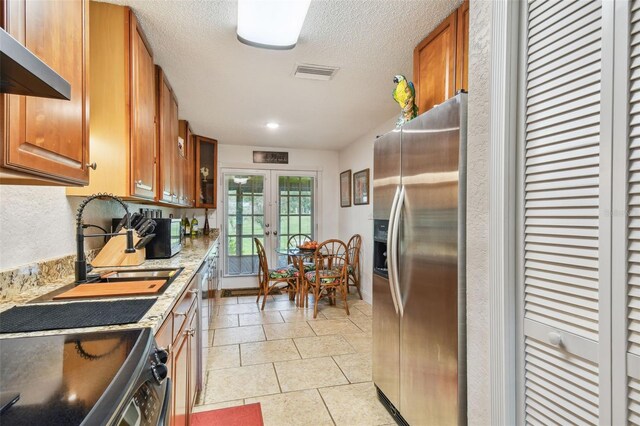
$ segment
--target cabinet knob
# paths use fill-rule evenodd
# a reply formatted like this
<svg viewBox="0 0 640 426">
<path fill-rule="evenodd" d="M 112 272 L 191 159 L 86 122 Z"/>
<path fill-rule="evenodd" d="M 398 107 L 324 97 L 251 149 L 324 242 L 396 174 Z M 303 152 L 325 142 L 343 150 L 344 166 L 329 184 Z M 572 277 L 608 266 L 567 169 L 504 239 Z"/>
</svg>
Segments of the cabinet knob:
<svg viewBox="0 0 640 426">
<path fill-rule="evenodd" d="M 95 170 L 97 169 L 97 163 L 95 162 L 91 163 L 86 164 L 87 167 L 92 169 Z"/>
<path fill-rule="evenodd" d="M 551 332 L 548 334 L 548 338 L 551 345 L 558 346 L 562 346 L 562 335 L 556 332 Z"/>
</svg>

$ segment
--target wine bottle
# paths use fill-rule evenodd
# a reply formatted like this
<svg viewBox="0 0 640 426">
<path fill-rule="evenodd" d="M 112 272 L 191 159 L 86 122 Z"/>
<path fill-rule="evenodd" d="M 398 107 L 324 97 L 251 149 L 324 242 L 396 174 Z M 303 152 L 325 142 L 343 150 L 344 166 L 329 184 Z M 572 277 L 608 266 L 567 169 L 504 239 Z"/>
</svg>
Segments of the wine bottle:
<svg viewBox="0 0 640 426">
<path fill-rule="evenodd" d="M 195 216 L 195 213 L 191 222 L 191 236 L 193 237 L 197 237 L 199 229 L 198 228 L 198 221 Z"/>
<path fill-rule="evenodd" d="M 203 230 L 203 234 L 208 236 L 210 233 L 210 227 L 208 219 L 208 210 L 209 209 L 205 208 L 205 220 Z"/>
<path fill-rule="evenodd" d="M 190 236 L 191 234 L 191 227 L 190 222 L 188 218 L 185 213 L 183 220 L 184 235 L 186 236 Z"/>
</svg>

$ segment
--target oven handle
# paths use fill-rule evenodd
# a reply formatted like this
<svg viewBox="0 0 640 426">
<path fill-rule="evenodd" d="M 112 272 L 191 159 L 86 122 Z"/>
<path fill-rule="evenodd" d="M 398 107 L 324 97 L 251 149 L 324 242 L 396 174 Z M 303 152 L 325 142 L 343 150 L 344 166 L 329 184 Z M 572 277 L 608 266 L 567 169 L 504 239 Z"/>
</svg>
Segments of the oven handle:
<svg viewBox="0 0 640 426">
<path fill-rule="evenodd" d="M 166 378 L 165 383 L 165 394 L 160 414 L 158 418 L 157 426 L 170 426 L 170 412 L 169 408 L 171 400 L 171 391 L 172 387 L 170 378 Z"/>
</svg>

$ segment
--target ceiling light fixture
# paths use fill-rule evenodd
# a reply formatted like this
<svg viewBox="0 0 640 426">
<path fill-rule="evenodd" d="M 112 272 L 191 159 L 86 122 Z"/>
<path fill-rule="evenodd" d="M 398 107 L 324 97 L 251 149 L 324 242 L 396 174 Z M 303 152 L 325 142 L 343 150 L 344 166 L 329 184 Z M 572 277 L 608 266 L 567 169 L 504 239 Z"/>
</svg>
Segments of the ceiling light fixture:
<svg viewBox="0 0 640 426">
<path fill-rule="evenodd" d="M 292 49 L 296 44 L 302 28 L 311 0 L 238 0 L 238 18 L 237 37 L 240 42 L 252 46 L 261 48 L 283 50 Z"/>
<path fill-rule="evenodd" d="M 279 128 L 280 125 L 278 123 L 274 122 L 270 122 L 265 125 L 270 129 L 275 129 Z"/>
</svg>

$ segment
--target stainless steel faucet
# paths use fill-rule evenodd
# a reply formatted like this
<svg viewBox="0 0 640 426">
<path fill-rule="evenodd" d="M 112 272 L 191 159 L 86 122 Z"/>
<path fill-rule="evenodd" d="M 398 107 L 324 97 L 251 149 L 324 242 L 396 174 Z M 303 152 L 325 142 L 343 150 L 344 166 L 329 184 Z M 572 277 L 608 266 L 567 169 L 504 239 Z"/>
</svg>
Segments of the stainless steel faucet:
<svg viewBox="0 0 640 426">
<path fill-rule="evenodd" d="M 87 266 L 86 257 L 84 251 L 84 237 L 102 237 L 120 235 L 125 235 L 121 233 L 111 233 L 84 235 L 84 230 L 85 226 L 82 220 L 84 210 L 88 203 L 96 199 L 111 199 L 116 201 L 125 209 L 126 215 L 126 227 L 127 245 L 124 253 L 135 253 L 133 238 L 133 230 L 130 223 L 130 216 L 128 206 L 118 197 L 111 194 L 99 193 L 90 196 L 83 200 L 77 210 L 76 219 L 76 228 L 77 258 L 75 264 L 75 275 L 76 283 L 87 283 Z"/>
</svg>

